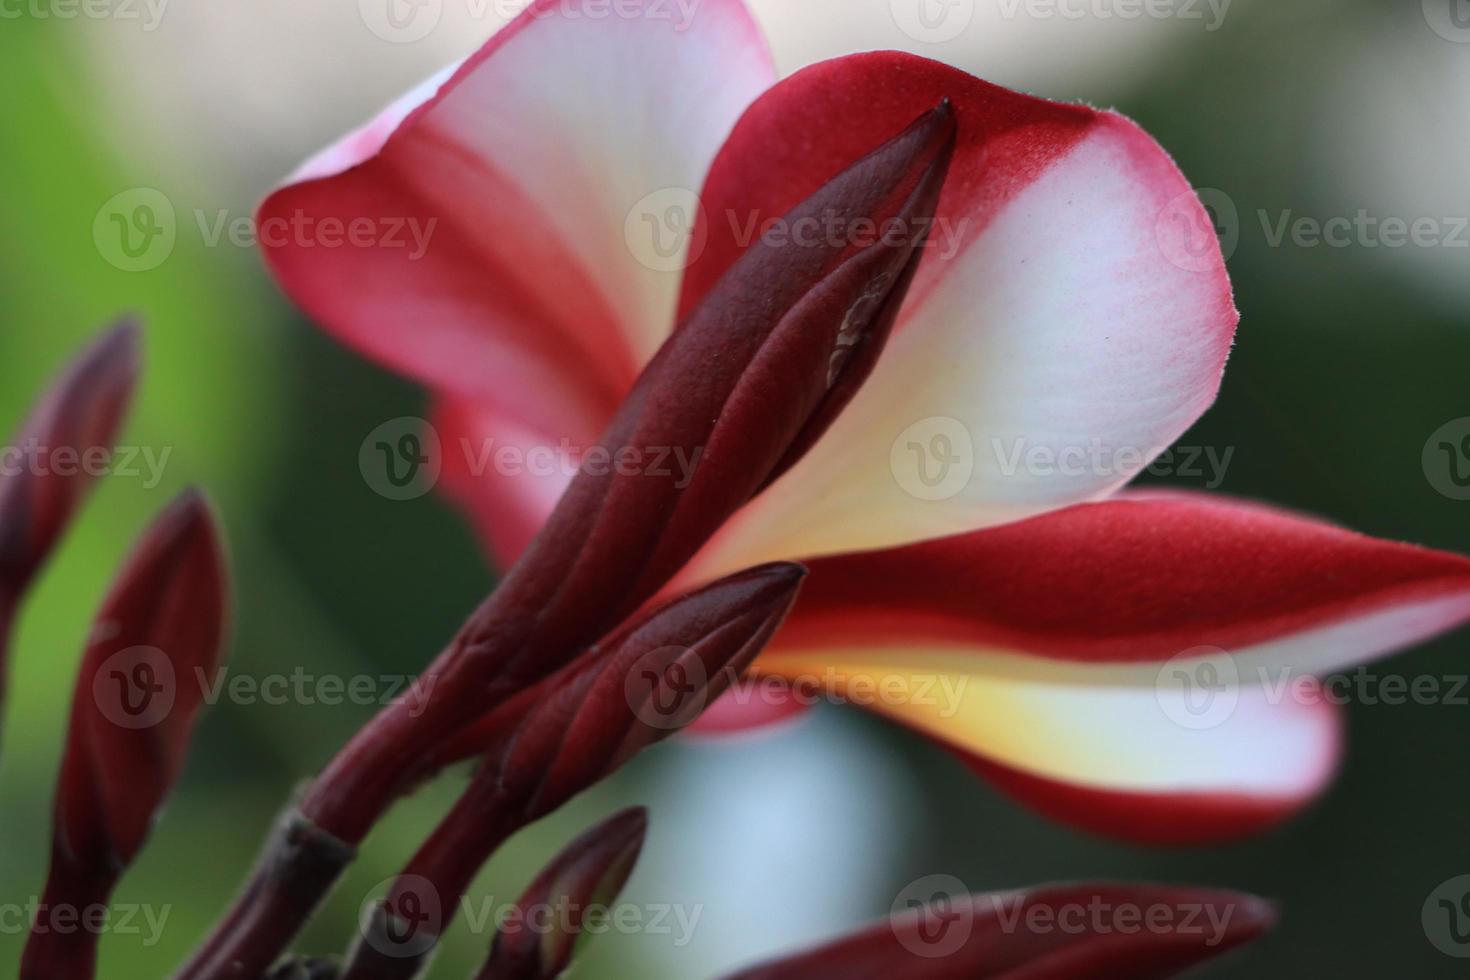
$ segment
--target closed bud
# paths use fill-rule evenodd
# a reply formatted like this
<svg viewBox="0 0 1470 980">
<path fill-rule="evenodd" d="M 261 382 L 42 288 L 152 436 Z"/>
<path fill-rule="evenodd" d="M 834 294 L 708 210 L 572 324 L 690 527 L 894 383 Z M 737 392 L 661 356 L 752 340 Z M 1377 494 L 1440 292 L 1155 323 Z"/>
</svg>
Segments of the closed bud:
<svg viewBox="0 0 1470 980">
<path fill-rule="evenodd" d="M 1090 980 L 1105 977 L 1158 980 L 1180 974 L 1268 931 L 1276 921 L 1275 909 L 1263 899 L 1240 893 L 1186 887 L 1103 883 L 1042 886 L 1028 891 L 971 895 L 951 892 L 940 875 L 937 880 L 921 879 L 903 892 L 888 921 L 808 952 L 739 972 L 726 980 L 852 980 L 902 977 L 908 980 L 983 980 L 1006 977 L 1044 977 L 1048 980 Z"/>
<path fill-rule="evenodd" d="M 486 760 L 460 799 L 394 882 L 385 901 L 375 908 L 349 958 L 341 980 L 403 980 L 420 975 L 433 954 L 441 925 L 403 911 L 454 908 L 486 860 L 507 837 L 610 774 L 639 750 L 688 724 L 754 660 L 794 604 L 805 570 L 796 564 L 775 563 L 737 573 L 672 602 L 635 621 L 548 680 L 538 701 L 524 714 L 504 750 Z M 663 709 L 675 711 L 682 722 L 665 724 Z M 652 707 L 661 695 L 670 695 L 659 708 Z"/>
<path fill-rule="evenodd" d="M 696 462 L 692 473 L 600 466 L 579 471 L 543 529 L 510 573 L 488 609 L 523 615 L 534 609 L 535 636 L 509 671 L 519 683 L 559 656 L 596 637 L 661 589 L 730 516 L 802 455 L 850 400 L 875 365 L 923 252 L 922 245 L 943 184 L 957 130 L 947 101 L 847 168 L 784 217 L 783 227 L 814 230 L 812 234 L 758 239 L 742 254 L 651 360 L 595 450 L 616 462 L 621 454 L 641 459 L 657 448 Z M 865 222 L 888 233 L 868 238 L 838 232 Z"/>
<path fill-rule="evenodd" d="M 119 575 L 98 617 L 78 675 L 55 804 L 52 857 L 45 902 L 82 908 L 105 901 L 120 874 L 136 857 L 164 800 L 180 771 L 206 686 L 199 679 L 213 675 L 223 656 L 227 610 L 226 565 L 215 520 L 202 497 L 191 490 L 178 499 L 150 528 Z M 28 979 L 92 975 L 81 970 L 94 954 L 95 935 L 58 937 L 51 929 L 32 933 L 20 976 Z"/>
<path fill-rule="evenodd" d="M 555 980 L 571 963 L 588 908 L 607 908 L 617 898 L 633 869 L 646 837 L 647 811 L 641 807 L 624 810 L 584 833 L 562 851 L 523 893 L 509 922 L 498 930 L 488 962 L 476 980 Z"/>
<path fill-rule="evenodd" d="M 94 480 L 97 467 L 85 464 L 89 456 L 111 455 L 115 439 L 132 396 L 139 369 L 138 326 L 125 319 L 79 354 L 37 405 L 8 448 L 9 465 L 0 473 L 0 591 L 16 595 L 44 562 Z M 59 450 L 77 465 L 56 465 Z"/>
</svg>

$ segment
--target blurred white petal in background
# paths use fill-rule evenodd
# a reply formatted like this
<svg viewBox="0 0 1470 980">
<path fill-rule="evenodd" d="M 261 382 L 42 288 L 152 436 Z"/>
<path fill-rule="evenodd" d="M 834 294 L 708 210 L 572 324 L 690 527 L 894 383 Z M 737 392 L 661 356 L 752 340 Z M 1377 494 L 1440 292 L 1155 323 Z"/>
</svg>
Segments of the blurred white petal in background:
<svg viewBox="0 0 1470 980">
<path fill-rule="evenodd" d="M 871 726 L 858 725 L 848 709 L 818 709 L 791 726 L 726 741 L 675 740 L 662 762 L 650 800 L 650 837 L 625 901 L 635 903 L 673 902 L 685 908 L 687 920 L 698 922 L 681 945 L 673 935 L 640 937 L 653 976 L 685 977 L 718 976 L 776 953 L 813 944 L 872 919 L 890 905 L 892 876 L 907 842 L 924 827 L 916 788 L 899 766 L 892 749 Z"/>
<path fill-rule="evenodd" d="M 366 0 L 329 4 L 305 4 L 288 0 L 225 0 L 203 4 L 153 0 L 164 4 L 156 20 L 99 20 L 83 24 L 98 85 L 111 101 L 119 149 L 143 168 L 190 161 L 212 191 L 232 183 L 243 196 L 257 195 L 319 147 L 373 115 L 377 109 L 448 63 L 473 51 L 523 5 L 521 0 Z M 896 48 L 943 60 L 1005 85 L 1055 98 L 1107 103 L 1142 82 L 1162 58 L 1208 42 L 1249 0 L 750 0 L 784 74 L 815 61 L 861 50 Z M 1165 17 L 1138 13 L 1151 3 L 1173 13 Z M 682 11 L 705 0 L 663 0 Z"/>
<path fill-rule="evenodd" d="M 1351 219 L 1355 226 L 1350 235 L 1357 256 L 1436 291 L 1447 301 L 1463 309 L 1470 304 L 1470 198 L 1465 179 L 1470 172 L 1470 22 L 1456 34 L 1448 17 L 1455 1 L 1438 3 L 1446 19 L 1439 24 L 1411 9 L 1384 21 L 1381 29 L 1353 46 L 1359 56 L 1339 61 L 1340 76 L 1322 87 L 1334 95 L 1324 132 L 1331 136 L 1317 145 L 1317 171 L 1330 175 L 1325 206 L 1330 215 Z M 1409 225 L 1407 240 L 1386 224 L 1391 220 Z M 1412 229 L 1420 222 L 1417 241 Z M 1359 211 L 1368 212 L 1360 224 Z"/>
</svg>

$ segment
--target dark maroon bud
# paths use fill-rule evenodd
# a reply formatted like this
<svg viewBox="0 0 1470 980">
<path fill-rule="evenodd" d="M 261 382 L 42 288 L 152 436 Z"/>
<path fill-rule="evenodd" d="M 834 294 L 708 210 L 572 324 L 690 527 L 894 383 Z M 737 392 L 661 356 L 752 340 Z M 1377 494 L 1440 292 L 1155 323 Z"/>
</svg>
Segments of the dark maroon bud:
<svg viewBox="0 0 1470 980">
<path fill-rule="evenodd" d="M 631 874 L 644 843 L 647 827 L 647 811 L 640 807 L 622 811 L 584 833 L 560 853 L 525 891 L 516 904 L 516 913 L 498 930 L 488 962 L 476 980 L 555 980 L 570 966 L 588 908 L 611 906 Z M 544 928 L 529 928 L 531 922 L 544 923 Z"/>
<path fill-rule="evenodd" d="M 227 616 L 227 571 L 219 533 L 207 503 L 191 490 L 175 501 L 146 533 L 120 573 L 97 619 L 79 671 L 55 802 L 51 864 L 44 901 L 50 907 L 85 908 L 106 902 L 119 877 L 140 851 L 161 806 L 179 774 L 205 690 L 223 659 Z M 28 941 L 20 975 L 27 980 L 65 980 L 92 976 L 97 935 L 85 932 L 63 935 L 55 930 L 36 930 Z"/>
<path fill-rule="evenodd" d="M 1156 980 L 1175 976 L 1265 933 L 1277 922 L 1275 908 L 1265 900 L 1243 893 L 1174 886 L 1095 883 L 1042 886 L 1028 891 L 985 894 L 951 894 L 943 886 L 901 897 L 888 921 L 805 953 L 739 972 L 726 980 L 997 980 L 1012 977 L 1042 980 L 1089 980 L 1104 977 Z"/>
</svg>

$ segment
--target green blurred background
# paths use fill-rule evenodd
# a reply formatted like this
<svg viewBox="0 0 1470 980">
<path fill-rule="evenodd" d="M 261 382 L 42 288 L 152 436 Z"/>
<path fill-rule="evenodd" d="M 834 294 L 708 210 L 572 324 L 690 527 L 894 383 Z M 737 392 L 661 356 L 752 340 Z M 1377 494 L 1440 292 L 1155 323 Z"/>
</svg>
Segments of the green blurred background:
<svg viewBox="0 0 1470 980">
<path fill-rule="evenodd" d="M 8 428 L 73 349 L 121 311 L 138 311 L 148 322 L 146 381 L 124 443 L 172 450 L 163 484 L 107 479 L 27 606 L 18 634 L 0 780 L 0 903 L 25 903 L 43 882 L 53 775 L 76 662 L 90 617 L 115 566 L 148 517 L 186 483 L 204 484 L 225 513 L 238 582 L 234 669 L 249 673 L 413 673 L 493 580 L 463 522 L 434 497 L 398 503 L 373 494 L 358 471 L 358 445 L 382 421 L 423 411 L 422 393 L 333 346 L 280 298 L 252 249 L 206 243 L 192 216 L 247 218 L 264 190 L 306 155 L 493 30 L 496 22 L 450 0 L 440 29 L 419 44 L 390 44 L 370 34 L 351 3 L 304 11 L 285 1 L 209 5 L 178 0 L 157 19 L 58 17 L 63 4 L 7 5 L 0 28 L 0 428 Z M 1183 442 L 1235 449 L 1222 490 L 1306 509 L 1376 534 L 1470 553 L 1470 505 L 1436 493 L 1420 463 L 1424 442 L 1443 423 L 1470 414 L 1470 248 L 1273 245 L 1259 218 L 1350 216 L 1453 219 L 1470 213 L 1470 37 L 1432 28 L 1462 3 L 1235 0 L 1219 23 L 1187 18 L 1006 16 L 997 0 L 983 0 L 968 31 L 946 44 L 918 44 L 896 31 L 887 0 L 769 0 L 755 4 L 784 68 L 863 47 L 902 46 L 1044 96 L 1117 106 L 1153 132 L 1198 187 L 1217 189 L 1238 214 L 1238 242 L 1229 261 L 1244 319 L 1219 403 Z M 792 729 L 723 745 L 668 744 L 515 842 L 483 877 L 480 894 L 510 897 L 558 844 L 615 806 L 652 801 L 655 831 L 628 900 L 699 905 L 694 937 L 608 934 L 588 947 L 582 977 L 699 977 L 882 914 L 906 881 L 942 871 L 977 890 L 1097 876 L 1235 886 L 1282 899 L 1286 920 L 1274 937 L 1204 972 L 1211 976 L 1460 976 L 1464 969 L 1425 937 L 1420 907 L 1439 882 L 1470 871 L 1465 706 L 1350 705 L 1348 765 L 1326 799 L 1290 826 L 1247 844 L 1206 851 L 1150 851 L 1085 837 L 1020 810 L 921 740 L 848 710 L 821 709 Z M 162 934 L 105 937 L 102 976 L 160 977 L 179 961 L 226 902 L 283 798 L 367 717 L 367 707 L 220 705 L 203 721 L 184 781 L 118 900 L 169 907 Z M 371 888 L 387 877 L 451 798 L 453 780 L 428 788 L 394 813 L 301 948 L 339 950 Z M 178 242 L 166 263 L 145 273 L 118 270 L 93 242 L 93 220 L 110 197 L 140 186 L 161 190 L 180 212 Z M 1374 666 L 1377 674 L 1463 676 L 1463 634 Z M 465 977 L 483 956 L 486 940 L 457 929 L 433 975 Z M 17 959 L 24 936 L 0 929 L 0 971 Z"/>
</svg>

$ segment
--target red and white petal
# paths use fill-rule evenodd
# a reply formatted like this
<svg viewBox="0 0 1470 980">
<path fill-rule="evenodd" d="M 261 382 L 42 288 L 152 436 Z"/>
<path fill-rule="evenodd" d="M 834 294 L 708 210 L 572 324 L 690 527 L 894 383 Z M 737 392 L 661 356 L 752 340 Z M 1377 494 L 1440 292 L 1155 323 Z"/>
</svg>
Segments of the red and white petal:
<svg viewBox="0 0 1470 980">
<path fill-rule="evenodd" d="M 740 111 L 775 78 L 765 43 L 741 0 L 709 0 L 687 19 L 667 5 L 636 0 L 614 15 L 591 0 L 539 0 L 440 83 L 437 78 L 307 165 L 296 182 L 275 192 L 261 208 L 262 241 L 275 274 L 292 298 L 341 340 L 443 392 L 484 402 L 530 425 L 577 440 L 593 439 L 672 322 L 679 274 L 639 262 L 624 233 L 641 202 L 667 188 L 695 189 Z M 359 228 L 372 244 L 325 247 L 326 228 Z"/>
<path fill-rule="evenodd" d="M 746 677 L 735 683 L 684 730 L 684 735 L 715 739 L 723 737 L 764 731 L 781 727 L 804 717 L 811 705 L 810 699 L 804 699 L 774 674 L 761 677 Z"/>
<path fill-rule="evenodd" d="M 1133 123 L 1115 114 L 1052 103 L 997 88 L 954 68 L 898 52 L 880 52 L 824 62 L 783 81 L 750 107 L 714 163 L 702 200 L 709 230 L 706 248 L 687 273 L 681 304 L 690 308 L 738 253 L 753 223 L 780 215 L 849 159 L 945 97 L 954 102 L 960 139 L 923 263 L 888 348 L 863 390 L 808 456 L 745 511 L 703 557 L 699 577 L 777 556 L 813 556 L 913 542 L 988 526 L 1107 494 L 1127 482 L 1201 414 L 1215 396 L 1237 320 L 1225 267 L 1206 212 L 1166 153 Z"/>
<path fill-rule="evenodd" d="M 465 399 L 444 398 L 437 401 L 431 421 L 440 439 L 443 463 L 440 487 L 470 517 L 489 556 L 501 570 L 510 566 L 541 528 L 576 471 L 582 448 L 565 437 L 530 426 L 493 407 Z"/>
<path fill-rule="evenodd" d="M 1167 842 L 1219 839 L 1251 832 L 1287 816 L 1320 792 L 1332 772 L 1339 740 L 1336 706 L 1315 682 L 1318 676 L 1415 643 L 1470 620 L 1470 559 L 1368 537 L 1278 510 L 1198 494 L 1138 494 L 1075 507 L 968 535 L 891 550 L 816 560 L 798 606 L 756 668 L 802 686 L 820 686 L 920 730 L 961 753 L 1005 788 L 1055 816 L 1108 834 Z"/>
<path fill-rule="evenodd" d="M 783 628 L 778 641 L 802 646 L 899 645 L 917 634 L 958 646 L 1020 652 L 1053 660 L 1095 663 L 1160 662 L 1201 646 L 1228 650 L 1243 670 L 1258 664 L 1289 665 L 1312 674 L 1349 666 L 1447 630 L 1470 618 L 1470 560 L 1463 556 L 1377 539 L 1290 512 L 1217 495 L 1182 492 L 1137 493 L 1057 511 L 1009 525 L 890 550 L 814 560 L 796 612 Z"/>
<path fill-rule="evenodd" d="M 1181 690 L 1157 684 L 1158 670 L 1069 665 L 1065 670 L 1032 673 L 1024 661 L 1008 665 L 982 651 L 908 649 L 887 651 L 779 651 L 763 657 L 758 666 L 799 684 L 822 683 L 838 698 L 901 722 L 951 748 L 1004 789 L 1056 819 L 1110 836 L 1153 843 L 1192 843 L 1245 837 L 1289 817 L 1322 791 L 1336 768 L 1341 738 L 1338 706 L 1319 694 L 1304 698 L 1301 687 L 1236 686 L 1217 695 L 1223 700 L 1189 702 Z"/>
</svg>

